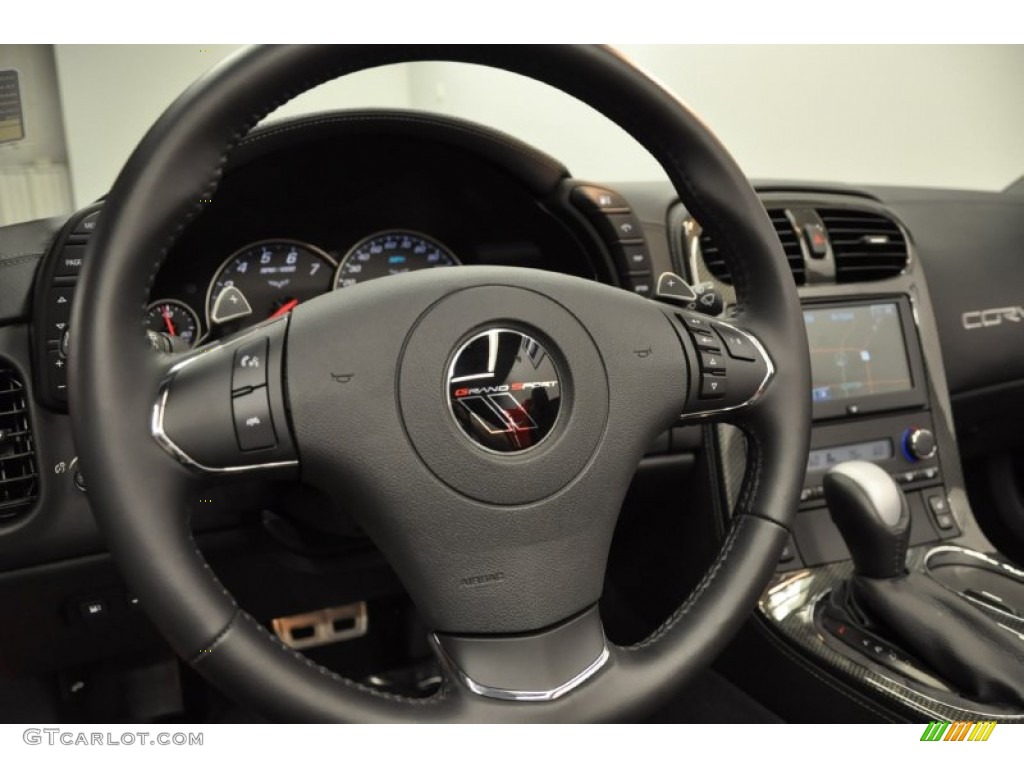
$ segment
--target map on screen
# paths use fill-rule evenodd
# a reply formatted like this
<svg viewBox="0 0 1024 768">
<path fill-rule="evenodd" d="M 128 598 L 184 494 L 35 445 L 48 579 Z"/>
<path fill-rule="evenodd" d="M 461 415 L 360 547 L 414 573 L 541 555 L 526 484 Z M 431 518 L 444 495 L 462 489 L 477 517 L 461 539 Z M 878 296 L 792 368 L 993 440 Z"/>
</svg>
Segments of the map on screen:
<svg viewBox="0 0 1024 768">
<path fill-rule="evenodd" d="M 879 303 L 869 305 L 821 308 L 803 311 L 809 343 L 812 368 L 812 398 L 816 403 L 910 390 L 912 385 L 898 307 L 895 303 Z"/>
</svg>

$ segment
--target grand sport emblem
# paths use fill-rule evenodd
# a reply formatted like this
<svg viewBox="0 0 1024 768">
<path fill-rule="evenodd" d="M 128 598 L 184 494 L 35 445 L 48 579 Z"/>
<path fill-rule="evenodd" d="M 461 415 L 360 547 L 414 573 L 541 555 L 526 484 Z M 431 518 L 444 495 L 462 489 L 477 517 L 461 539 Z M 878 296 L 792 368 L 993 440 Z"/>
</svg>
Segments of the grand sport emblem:
<svg viewBox="0 0 1024 768">
<path fill-rule="evenodd" d="M 492 329 L 472 337 L 456 353 L 448 373 L 447 390 L 452 414 L 465 433 L 473 440 L 487 449 L 507 453 L 522 451 L 539 444 L 552 430 L 560 409 L 560 379 L 550 355 L 536 340 L 517 331 L 506 329 Z"/>
</svg>

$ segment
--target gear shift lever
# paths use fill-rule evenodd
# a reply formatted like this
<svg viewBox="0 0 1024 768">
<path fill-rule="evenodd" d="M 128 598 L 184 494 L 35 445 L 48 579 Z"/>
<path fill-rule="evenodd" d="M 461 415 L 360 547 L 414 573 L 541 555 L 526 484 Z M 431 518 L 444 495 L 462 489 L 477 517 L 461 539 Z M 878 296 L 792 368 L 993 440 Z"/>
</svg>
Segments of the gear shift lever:
<svg viewBox="0 0 1024 768">
<path fill-rule="evenodd" d="M 868 629 L 894 642 L 951 684 L 957 692 L 975 702 L 1001 704 L 1024 710 L 1024 642 L 988 615 L 922 572 L 907 572 L 905 564 L 910 531 L 910 512 L 902 491 L 885 471 L 871 463 L 856 461 L 836 465 L 825 476 L 823 486 L 830 513 L 852 555 L 855 572 L 846 585 L 832 593 L 838 608 L 857 621 L 865 621 Z"/>
<path fill-rule="evenodd" d="M 823 486 L 830 514 L 850 550 L 857 574 L 874 579 L 892 579 L 904 573 L 905 558 L 910 534 L 910 514 L 904 495 L 889 475 L 877 465 L 862 461 L 849 461 L 835 466 L 824 477 Z"/>
</svg>

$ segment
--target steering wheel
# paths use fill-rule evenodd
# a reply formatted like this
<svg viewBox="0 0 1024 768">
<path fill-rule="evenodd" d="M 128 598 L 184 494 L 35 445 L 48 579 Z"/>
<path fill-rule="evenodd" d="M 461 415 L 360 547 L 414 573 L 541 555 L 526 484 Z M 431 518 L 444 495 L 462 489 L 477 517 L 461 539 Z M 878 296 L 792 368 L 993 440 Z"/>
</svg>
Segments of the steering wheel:
<svg viewBox="0 0 1024 768">
<path fill-rule="evenodd" d="M 293 721 L 418 722 L 613 720 L 635 718 L 664 700 L 711 660 L 745 619 L 773 571 L 793 517 L 807 453 L 810 422 L 808 353 L 798 297 L 779 242 L 756 195 L 723 146 L 684 105 L 613 50 L 598 46 L 255 47 L 233 56 L 189 88 L 154 125 L 121 171 L 91 241 L 74 306 L 74 328 L 69 376 L 74 433 L 93 508 L 126 580 L 175 651 L 223 691 L 270 718 Z M 719 244 L 733 276 L 739 302 L 728 319 L 714 320 L 587 280 L 536 270 L 484 267 L 428 270 L 362 284 L 315 299 L 242 335 L 182 356 L 153 352 L 141 330 L 151 282 L 171 244 L 212 195 L 229 151 L 260 119 L 291 97 L 337 76 L 375 66 L 417 60 L 445 60 L 492 66 L 541 80 L 590 104 L 629 132 L 659 160 L 687 207 Z M 413 700 L 380 692 L 330 672 L 284 646 L 235 603 L 204 562 L 188 529 L 188 504 L 211 479 L 262 474 L 301 478 L 343 503 L 389 559 L 414 600 L 446 675 L 435 696 Z M 703 422 L 728 421 L 746 432 L 747 476 L 719 555 L 691 595 L 654 634 L 633 647 L 608 643 L 596 608 L 615 522 L 628 485 L 645 447 L 682 416 Z"/>
</svg>

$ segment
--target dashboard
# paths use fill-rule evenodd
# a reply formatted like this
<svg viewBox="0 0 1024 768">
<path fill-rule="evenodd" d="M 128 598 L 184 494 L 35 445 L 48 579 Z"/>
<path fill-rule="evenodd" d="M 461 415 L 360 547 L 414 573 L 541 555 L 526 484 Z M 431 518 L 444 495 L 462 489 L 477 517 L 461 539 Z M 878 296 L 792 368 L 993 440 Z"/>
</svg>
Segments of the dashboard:
<svg viewBox="0 0 1024 768">
<path fill-rule="evenodd" d="M 574 179 L 563 165 L 513 138 L 463 122 L 420 113 L 362 112 L 315 116 L 261 128 L 240 143 L 213 197 L 198 200 L 193 218 L 171 245 L 144 301 L 139 330 L 159 350 L 180 352 L 226 339 L 320 297 L 369 280 L 399 281 L 409 271 L 488 265 L 542 269 L 583 277 L 654 298 L 660 274 L 677 274 L 698 289 L 692 307 L 717 314 L 735 307 L 735 290 L 717 248 L 665 183 L 596 184 Z M 814 424 L 799 515 L 776 573 L 775 588 L 802 573 L 826 574 L 847 567 L 850 556 L 825 510 L 821 487 L 824 471 L 844 460 L 867 459 L 886 469 L 906 494 L 914 518 L 911 546 L 959 545 L 1017 554 L 1024 546 L 1014 529 L 1020 492 L 1019 397 L 1024 389 L 1018 305 L 1024 200 L 1018 196 L 767 182 L 757 188 L 791 265 L 803 305 L 812 363 Z M 91 664 L 156 643 L 110 566 L 88 507 L 88 479 L 80 475 L 66 412 L 68 312 L 90 236 L 102 217 L 102 200 L 67 219 L 8 227 L 0 237 L 0 323 L 0 395 L 18 394 L 0 414 L 0 469 L 0 604 L 41 617 L 39 634 L 50 639 L 4 637 L 0 654 L 42 674 L 74 664 Z M 193 529 L 221 576 L 293 648 L 312 648 L 301 624 L 275 623 L 327 605 L 363 605 L 391 633 L 415 623 L 394 576 L 355 524 L 328 531 L 318 527 L 316 508 L 325 502 L 310 491 L 264 482 L 250 487 L 225 486 L 194 502 Z M 667 490 L 703 500 L 725 520 L 742 492 L 744 436 L 737 430 L 680 424 L 652 443 L 637 475 L 616 547 L 627 550 L 634 536 L 646 547 L 677 523 L 655 498 Z M 811 690 L 817 685 L 807 668 L 854 658 L 842 644 L 817 645 L 796 618 L 765 601 L 760 616 L 764 628 L 812 661 L 778 666 Z M 634 589 L 627 610 L 616 604 L 613 584 L 608 599 L 609 631 L 642 635 L 660 622 L 679 588 Z M 746 637 L 727 660 L 742 678 L 747 652 L 766 659 L 764 642 Z M 1014 279 L 998 281 L 980 267 L 962 272 L 967 247 Z M 955 227 L 949 211 L 977 211 L 989 229 Z M 331 661 L 351 675 L 366 665 L 351 652 Z M 881 700 L 892 718 L 912 716 L 895 695 Z M 763 684 L 747 683 L 765 701 L 779 680 L 765 676 Z M 892 673 L 872 662 L 854 681 Z M 288 587 L 262 588 L 268 568 Z M 324 565 L 324 553 L 346 555 L 346 566 Z M 993 467 L 1008 467 L 1011 480 L 999 486 Z M 360 324 L 337 333 L 372 334 L 375 328 Z M 636 577 L 628 567 L 615 577 L 628 585 Z M 686 579 L 669 564 L 665 581 Z M 636 523 L 645 515 L 666 518 L 657 523 Z M 799 701 L 777 703 L 798 711 Z"/>
</svg>

